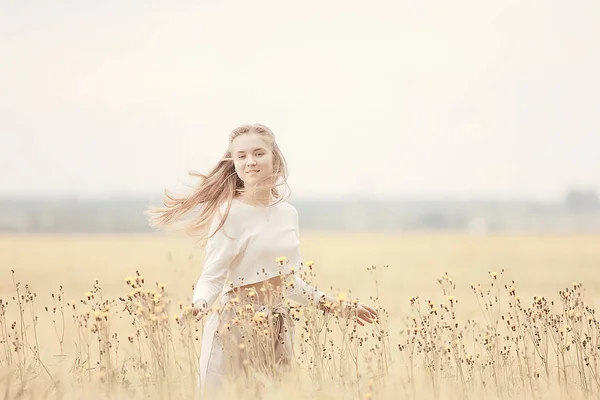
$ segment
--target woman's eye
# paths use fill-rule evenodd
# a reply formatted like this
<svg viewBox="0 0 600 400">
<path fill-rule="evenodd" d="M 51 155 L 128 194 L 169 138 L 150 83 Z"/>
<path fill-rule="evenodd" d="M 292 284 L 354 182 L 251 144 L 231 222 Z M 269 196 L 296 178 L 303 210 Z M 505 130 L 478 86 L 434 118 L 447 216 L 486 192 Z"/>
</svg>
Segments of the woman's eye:
<svg viewBox="0 0 600 400">
<path fill-rule="evenodd" d="M 238 155 L 238 159 L 244 159 L 245 157 L 245 155 Z"/>
</svg>

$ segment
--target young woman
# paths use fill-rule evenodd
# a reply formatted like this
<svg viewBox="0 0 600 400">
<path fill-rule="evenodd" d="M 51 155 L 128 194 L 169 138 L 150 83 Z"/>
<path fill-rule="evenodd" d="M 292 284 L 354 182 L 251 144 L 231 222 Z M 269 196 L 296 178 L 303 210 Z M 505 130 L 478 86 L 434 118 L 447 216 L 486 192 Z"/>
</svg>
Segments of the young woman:
<svg viewBox="0 0 600 400">
<path fill-rule="evenodd" d="M 324 304 L 337 304 L 335 299 L 305 282 L 299 275 L 305 270 L 299 250 L 298 211 L 286 201 L 279 187 L 287 184 L 286 162 L 270 129 L 263 125 L 242 125 L 231 132 L 229 139 L 229 148 L 215 168 L 207 175 L 195 174 L 201 178 L 200 185 L 188 196 L 178 196 L 166 193 L 164 207 L 149 211 L 151 223 L 155 228 L 165 228 L 199 208 L 197 215 L 186 222 L 188 233 L 199 235 L 205 248 L 204 268 L 195 287 L 192 300 L 194 314 L 199 318 L 206 316 L 219 296 L 220 300 L 214 312 L 208 316 L 203 333 L 200 358 L 200 384 L 202 393 L 213 392 L 223 387 L 228 375 L 242 376 L 231 371 L 233 367 L 239 367 L 247 373 L 250 365 L 255 371 L 269 372 L 288 367 L 293 360 L 294 325 L 286 298 L 304 306 L 320 307 Z M 375 311 L 369 306 L 359 303 L 352 307 L 352 315 L 358 324 L 371 323 L 376 317 Z M 250 310 L 254 332 L 240 322 L 244 310 Z M 256 332 L 265 333 L 264 338 L 257 346 L 256 339 L 264 336 Z"/>
</svg>

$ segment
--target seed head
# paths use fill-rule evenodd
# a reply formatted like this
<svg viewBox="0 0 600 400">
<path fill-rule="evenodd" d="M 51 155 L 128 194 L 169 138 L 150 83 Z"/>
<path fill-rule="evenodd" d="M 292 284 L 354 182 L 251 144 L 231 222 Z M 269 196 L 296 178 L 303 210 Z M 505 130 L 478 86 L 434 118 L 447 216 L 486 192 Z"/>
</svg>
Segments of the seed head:
<svg viewBox="0 0 600 400">
<path fill-rule="evenodd" d="M 281 265 L 287 261 L 287 257 L 283 256 L 282 257 L 278 257 L 276 258 L 276 262 L 280 264 Z"/>
<path fill-rule="evenodd" d="M 264 312 L 259 312 L 261 311 L 257 312 L 256 312 L 253 318 L 253 321 L 256 322 L 260 323 L 260 322 L 264 321 L 265 317 L 265 316 Z"/>
</svg>

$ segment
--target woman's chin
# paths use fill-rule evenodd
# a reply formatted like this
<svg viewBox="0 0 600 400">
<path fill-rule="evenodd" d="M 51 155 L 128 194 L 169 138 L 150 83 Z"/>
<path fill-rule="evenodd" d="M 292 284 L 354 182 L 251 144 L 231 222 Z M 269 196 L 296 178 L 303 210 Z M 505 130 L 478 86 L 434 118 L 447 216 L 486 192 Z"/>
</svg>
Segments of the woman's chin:
<svg viewBox="0 0 600 400">
<path fill-rule="evenodd" d="M 245 183 L 249 185 L 266 184 L 266 181 L 264 177 L 260 175 L 251 175 L 246 177 Z"/>
</svg>

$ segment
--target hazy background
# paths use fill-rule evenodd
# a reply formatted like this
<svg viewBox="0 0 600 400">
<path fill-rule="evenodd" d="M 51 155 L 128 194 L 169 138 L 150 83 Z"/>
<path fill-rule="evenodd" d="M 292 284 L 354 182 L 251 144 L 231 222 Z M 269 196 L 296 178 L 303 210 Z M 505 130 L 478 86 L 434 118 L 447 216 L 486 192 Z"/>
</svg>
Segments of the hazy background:
<svg viewBox="0 0 600 400">
<path fill-rule="evenodd" d="M 228 133 L 239 124 L 261 122 L 273 129 L 290 165 L 290 184 L 309 227 L 327 227 L 319 216 L 339 211 L 339 202 L 356 202 L 334 225 L 354 218 L 357 229 L 416 227 L 466 227 L 491 218 L 519 220 L 541 212 L 539 228 L 567 225 L 568 229 L 600 229 L 600 133 L 600 76 L 600 2 L 593 0 L 568 1 L 373 1 L 306 1 L 299 3 L 275 1 L 148 1 L 56 2 L 4 0 L 0 9 L 0 199 L 0 229 L 23 230 L 53 226 L 84 203 L 79 220 L 102 208 L 98 221 L 135 214 L 166 189 L 185 189 L 188 169 L 206 171 L 225 153 Z M 368 223 L 383 201 L 389 206 L 380 223 Z M 134 198 L 138 202 L 126 209 L 124 198 Z M 573 209 L 584 210 L 586 215 L 573 216 Z M 404 217 L 389 215 L 400 207 Z"/>
</svg>

